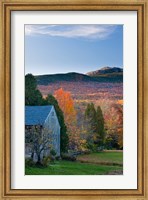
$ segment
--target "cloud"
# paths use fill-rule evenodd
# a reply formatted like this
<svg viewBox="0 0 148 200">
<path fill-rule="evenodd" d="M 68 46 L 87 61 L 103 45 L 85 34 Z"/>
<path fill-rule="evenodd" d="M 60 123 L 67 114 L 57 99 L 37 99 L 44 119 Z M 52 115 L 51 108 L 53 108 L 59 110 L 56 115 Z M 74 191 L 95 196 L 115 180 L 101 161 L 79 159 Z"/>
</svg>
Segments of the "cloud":
<svg viewBox="0 0 148 200">
<path fill-rule="evenodd" d="M 52 37 L 58 37 L 75 38 L 79 38 L 98 39 L 104 39 L 108 37 L 115 31 L 116 27 L 116 25 L 25 25 L 25 35 L 31 35 L 29 36 L 38 35 L 46 35 Z"/>
</svg>

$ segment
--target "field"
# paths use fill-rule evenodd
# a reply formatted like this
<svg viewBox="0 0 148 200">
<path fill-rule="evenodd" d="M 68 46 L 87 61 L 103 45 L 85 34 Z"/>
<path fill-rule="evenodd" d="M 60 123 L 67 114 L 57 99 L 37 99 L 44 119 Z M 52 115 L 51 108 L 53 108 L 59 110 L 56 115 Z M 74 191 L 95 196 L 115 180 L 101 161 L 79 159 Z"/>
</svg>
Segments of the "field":
<svg viewBox="0 0 148 200">
<path fill-rule="evenodd" d="M 54 94 L 54 91 L 58 90 L 60 88 L 64 88 L 62 89 L 71 93 L 73 98 L 75 102 L 79 103 L 80 102 L 96 102 L 104 99 L 108 101 L 114 101 L 118 100 L 123 99 L 123 83 L 114 83 L 106 82 L 102 83 L 96 82 L 63 82 L 50 83 L 49 85 L 38 85 L 38 88 L 44 96 L 48 95 L 49 93 Z"/>
<path fill-rule="evenodd" d="M 94 153 L 87 155 L 79 155 L 77 161 L 74 162 L 70 161 L 60 160 L 62 161 L 55 161 L 55 163 L 45 168 L 33 167 L 26 167 L 25 175 L 30 175 L 89 175 L 98 175 L 117 174 L 122 174 L 123 166 L 122 168 L 123 162 L 123 153 L 121 152 L 103 152 L 101 153 Z"/>
</svg>

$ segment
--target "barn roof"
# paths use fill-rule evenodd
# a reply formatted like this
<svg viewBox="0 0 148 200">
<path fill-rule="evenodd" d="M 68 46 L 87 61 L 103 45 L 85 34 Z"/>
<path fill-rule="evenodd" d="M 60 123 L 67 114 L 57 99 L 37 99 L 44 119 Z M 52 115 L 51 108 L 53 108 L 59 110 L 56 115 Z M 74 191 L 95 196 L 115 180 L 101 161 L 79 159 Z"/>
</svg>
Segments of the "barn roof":
<svg viewBox="0 0 148 200">
<path fill-rule="evenodd" d="M 25 106 L 25 125 L 43 125 L 45 121 L 53 106 Z"/>
</svg>

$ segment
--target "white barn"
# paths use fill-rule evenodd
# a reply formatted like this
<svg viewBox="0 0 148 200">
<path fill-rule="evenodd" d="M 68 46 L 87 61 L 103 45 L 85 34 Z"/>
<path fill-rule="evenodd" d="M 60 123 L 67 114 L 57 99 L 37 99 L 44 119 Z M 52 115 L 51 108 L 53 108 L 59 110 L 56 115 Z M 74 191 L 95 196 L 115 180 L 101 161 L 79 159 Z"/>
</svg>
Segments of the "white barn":
<svg viewBox="0 0 148 200">
<path fill-rule="evenodd" d="M 51 106 L 25 106 L 25 131 L 31 129 L 31 127 L 40 126 L 41 128 L 41 130 L 47 130 L 47 132 L 50 131 L 50 135 L 47 134 L 47 137 L 50 137 L 50 145 L 51 143 L 53 148 L 56 152 L 56 156 L 60 156 L 60 125 L 55 111 L 54 106 L 50 105 Z M 32 152 L 31 151 L 30 144 L 26 142 L 25 143 L 25 157 L 31 157 Z M 42 157 L 45 156 L 49 155 L 50 151 L 48 150 L 44 150 L 42 153 Z M 36 155 L 34 154 L 34 158 L 32 159 L 36 160 L 37 158 L 35 157 Z"/>
</svg>

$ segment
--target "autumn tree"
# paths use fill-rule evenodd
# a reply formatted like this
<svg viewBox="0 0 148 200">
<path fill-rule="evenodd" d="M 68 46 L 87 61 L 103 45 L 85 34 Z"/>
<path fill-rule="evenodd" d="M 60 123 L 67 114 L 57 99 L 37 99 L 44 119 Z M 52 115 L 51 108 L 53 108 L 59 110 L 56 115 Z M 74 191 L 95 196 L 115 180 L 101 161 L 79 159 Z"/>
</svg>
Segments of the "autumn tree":
<svg viewBox="0 0 148 200">
<path fill-rule="evenodd" d="M 120 104 L 112 104 L 110 108 L 106 113 L 105 111 L 105 119 L 106 133 L 106 144 L 108 148 L 112 148 L 121 149 L 123 148 L 123 106 Z"/>
<path fill-rule="evenodd" d="M 116 106 L 118 117 L 117 131 L 118 137 L 118 144 L 121 149 L 123 148 L 123 100 L 121 105 L 120 103 L 118 104 L 116 104 Z"/>
<path fill-rule="evenodd" d="M 69 148 L 75 150 L 76 150 L 79 142 L 79 135 L 77 131 L 76 112 L 74 106 L 74 102 L 73 100 L 70 92 L 65 91 L 61 88 L 54 92 L 54 96 L 57 100 L 60 107 L 63 112 L 65 121 L 67 128 L 67 130 L 69 138 Z"/>
<path fill-rule="evenodd" d="M 66 128 L 64 117 L 63 112 L 59 106 L 59 105 L 56 99 L 55 98 L 55 97 L 50 94 L 45 98 L 47 99 L 45 99 L 47 104 L 49 105 L 53 105 L 55 109 L 58 119 L 61 129 L 60 127 L 60 148 L 61 152 L 67 152 L 68 150 L 68 144 L 69 140 L 67 132 L 67 126 Z"/>
<path fill-rule="evenodd" d="M 72 121 L 75 122 L 76 118 L 76 112 L 74 107 L 74 103 L 72 97 L 71 98 L 71 93 L 63 90 L 62 88 L 59 89 L 54 92 L 54 95 L 58 102 L 60 107 L 62 110 L 63 111 L 66 123 L 70 123 L 70 125 Z"/>
<path fill-rule="evenodd" d="M 38 89 L 37 88 L 37 83 L 35 77 L 31 74 L 27 74 L 25 77 L 25 105 L 41 105 L 43 104 L 43 100 L 42 95 Z"/>
</svg>

